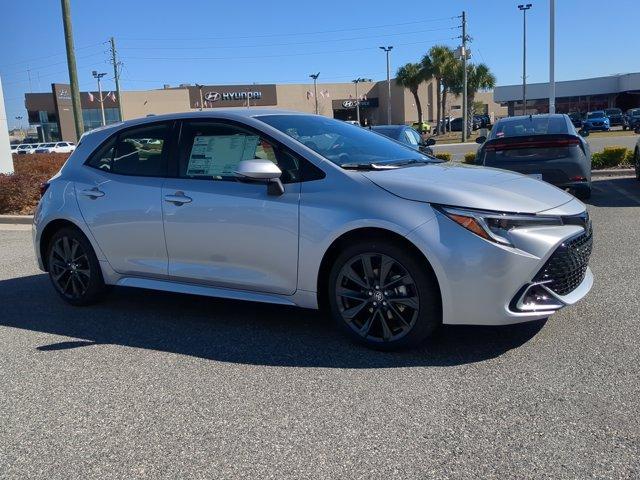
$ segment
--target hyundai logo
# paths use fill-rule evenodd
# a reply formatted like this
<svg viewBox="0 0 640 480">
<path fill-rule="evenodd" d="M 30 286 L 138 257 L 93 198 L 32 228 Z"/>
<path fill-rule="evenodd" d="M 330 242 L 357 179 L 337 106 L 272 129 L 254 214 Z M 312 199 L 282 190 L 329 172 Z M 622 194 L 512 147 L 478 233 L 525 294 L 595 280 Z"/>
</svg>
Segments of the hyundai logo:
<svg viewBox="0 0 640 480">
<path fill-rule="evenodd" d="M 210 102 L 225 101 L 242 101 L 248 98 L 257 100 L 262 98 L 262 92 L 258 91 L 240 91 L 238 92 L 226 92 L 222 93 L 216 92 L 209 92 L 205 93 L 204 98 L 205 100 Z"/>
</svg>

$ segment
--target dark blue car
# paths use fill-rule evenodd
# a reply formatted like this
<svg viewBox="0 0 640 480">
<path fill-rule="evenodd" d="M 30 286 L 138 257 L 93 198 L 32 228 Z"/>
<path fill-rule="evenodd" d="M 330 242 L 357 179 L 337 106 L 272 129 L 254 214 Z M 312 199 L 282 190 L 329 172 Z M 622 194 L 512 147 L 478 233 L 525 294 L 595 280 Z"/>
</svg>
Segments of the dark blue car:
<svg viewBox="0 0 640 480">
<path fill-rule="evenodd" d="M 593 111 L 587 113 L 585 120 L 583 122 L 582 129 L 587 130 L 595 130 L 610 131 L 610 121 L 605 112 L 606 111 Z"/>
</svg>

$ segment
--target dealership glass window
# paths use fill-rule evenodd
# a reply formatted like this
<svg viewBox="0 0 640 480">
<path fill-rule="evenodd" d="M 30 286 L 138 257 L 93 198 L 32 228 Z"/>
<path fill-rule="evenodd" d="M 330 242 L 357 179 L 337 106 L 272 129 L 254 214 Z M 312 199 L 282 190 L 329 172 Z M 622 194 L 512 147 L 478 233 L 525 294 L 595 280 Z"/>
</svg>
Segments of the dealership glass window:
<svg viewBox="0 0 640 480">
<path fill-rule="evenodd" d="M 90 109 L 83 109 L 82 112 L 84 125 L 86 130 L 90 130 L 102 126 L 102 120 L 100 108 L 94 108 Z M 119 122 L 120 120 L 119 112 L 117 108 L 105 108 L 105 121 L 107 125 Z"/>
<path fill-rule="evenodd" d="M 95 152 L 87 162 L 89 166 L 113 173 L 125 175 L 144 176 L 164 176 L 166 172 L 166 155 L 165 142 L 168 137 L 170 129 L 168 124 L 157 124 L 128 130 L 120 134 Z"/>
<path fill-rule="evenodd" d="M 297 161 L 294 157 L 280 152 L 268 141 L 256 134 L 231 125 L 202 122 L 188 122 L 183 125 L 179 161 L 179 177 L 183 178 L 236 181 L 234 172 L 239 162 L 244 160 L 263 159 L 276 163 L 282 171 L 281 180 L 285 183 L 297 182 L 299 167 Z"/>
</svg>

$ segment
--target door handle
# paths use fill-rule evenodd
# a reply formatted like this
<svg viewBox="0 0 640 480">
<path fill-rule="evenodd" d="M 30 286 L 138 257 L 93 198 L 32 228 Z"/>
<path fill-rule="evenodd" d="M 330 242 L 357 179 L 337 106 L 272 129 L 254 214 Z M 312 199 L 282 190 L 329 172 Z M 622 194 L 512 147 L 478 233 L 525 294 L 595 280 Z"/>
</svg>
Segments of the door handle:
<svg viewBox="0 0 640 480">
<path fill-rule="evenodd" d="M 188 203 L 192 202 L 192 198 L 185 195 L 183 191 L 179 191 L 172 195 L 165 195 L 164 200 L 175 205 L 179 206 Z"/>
<path fill-rule="evenodd" d="M 95 188 L 82 190 L 79 193 L 84 196 L 86 196 L 94 199 L 97 198 L 102 197 L 106 194 L 104 192 L 100 190 L 96 187 L 93 187 Z"/>
</svg>

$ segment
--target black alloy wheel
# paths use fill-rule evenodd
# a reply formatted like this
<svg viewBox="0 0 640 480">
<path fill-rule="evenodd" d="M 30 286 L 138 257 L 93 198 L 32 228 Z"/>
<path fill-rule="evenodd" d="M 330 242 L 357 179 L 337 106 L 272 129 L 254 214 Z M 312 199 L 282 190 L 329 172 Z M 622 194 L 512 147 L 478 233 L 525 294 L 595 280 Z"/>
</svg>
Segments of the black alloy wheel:
<svg viewBox="0 0 640 480">
<path fill-rule="evenodd" d="M 372 244 L 362 244 L 351 247 L 339 256 L 330 276 L 329 302 L 336 322 L 356 341 L 375 348 L 389 349 L 417 345 L 440 324 L 441 316 L 437 285 L 428 265 L 404 250 L 392 244 L 383 241 Z"/>
<path fill-rule="evenodd" d="M 54 234 L 49 244 L 47 260 L 49 275 L 55 289 L 64 300 L 75 305 L 85 305 L 94 302 L 105 289 L 104 283 L 97 258 L 88 240 L 80 231 L 70 228 L 64 228 Z"/>
</svg>

